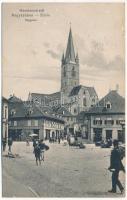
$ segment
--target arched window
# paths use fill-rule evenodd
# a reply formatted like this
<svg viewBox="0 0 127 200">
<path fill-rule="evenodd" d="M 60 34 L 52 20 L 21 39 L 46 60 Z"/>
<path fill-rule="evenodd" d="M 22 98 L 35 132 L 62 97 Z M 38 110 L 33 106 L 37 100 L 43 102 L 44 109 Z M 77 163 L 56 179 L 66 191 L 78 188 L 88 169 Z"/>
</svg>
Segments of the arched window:
<svg viewBox="0 0 127 200">
<path fill-rule="evenodd" d="M 75 77 L 76 75 L 75 69 L 73 65 L 72 72 L 72 76 Z"/>
<path fill-rule="evenodd" d="M 65 66 L 63 72 L 64 77 L 66 77 L 66 71 Z"/>
<path fill-rule="evenodd" d="M 86 98 L 83 98 L 83 106 L 86 106 Z"/>
<path fill-rule="evenodd" d="M 74 109 L 74 113 L 77 113 L 77 109 L 75 107 Z"/>
</svg>

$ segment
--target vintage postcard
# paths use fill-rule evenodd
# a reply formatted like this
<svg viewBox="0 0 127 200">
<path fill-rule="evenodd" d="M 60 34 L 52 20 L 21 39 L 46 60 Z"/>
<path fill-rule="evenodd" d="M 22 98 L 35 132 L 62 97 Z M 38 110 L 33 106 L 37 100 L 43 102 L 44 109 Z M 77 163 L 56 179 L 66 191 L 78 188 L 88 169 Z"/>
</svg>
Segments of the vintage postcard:
<svg viewBox="0 0 127 200">
<path fill-rule="evenodd" d="M 125 197 L 125 3 L 98 3 L 94 2 L 90 3 L 34 3 L 2 3 L 2 70 L 1 74 L 2 78 L 2 128 L 1 132 L 2 146 L 2 197 L 62 197 L 97 198 L 101 197 L 114 198 L 121 198 Z"/>
</svg>

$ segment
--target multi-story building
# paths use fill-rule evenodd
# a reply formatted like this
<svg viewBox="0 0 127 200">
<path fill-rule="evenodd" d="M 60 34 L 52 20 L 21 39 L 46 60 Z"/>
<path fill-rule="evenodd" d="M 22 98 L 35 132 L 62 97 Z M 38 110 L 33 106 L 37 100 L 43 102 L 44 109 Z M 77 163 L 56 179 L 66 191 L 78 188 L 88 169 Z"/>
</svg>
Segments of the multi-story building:
<svg viewBox="0 0 127 200">
<path fill-rule="evenodd" d="M 125 99 L 121 96 L 120 96 L 116 90 L 112 90 L 96 104 L 97 105 L 92 108 L 88 110 L 90 111 L 82 112 L 80 113 L 77 118 L 80 129 L 84 136 L 86 136 L 86 138 L 92 141 L 105 140 L 110 138 L 114 139 L 118 139 L 120 141 L 124 142 L 125 140 L 125 131 L 123 126 L 125 123 Z"/>
<path fill-rule="evenodd" d="M 50 137 L 59 137 L 59 136 L 64 134 L 64 123 L 63 119 L 59 116 L 54 114 L 49 114 L 49 110 L 45 108 L 45 109 L 42 110 L 36 106 L 34 102 L 25 102 L 17 100 L 15 96 L 13 101 L 12 97 L 13 98 L 12 96 L 9 102 L 9 137 L 12 137 L 14 141 L 15 140 L 22 140 L 26 139 L 29 135 L 34 134 L 36 134 L 37 135 L 39 139 L 47 139 Z"/>
<path fill-rule="evenodd" d="M 6 141 L 7 143 L 8 133 L 8 100 L 6 98 L 2 97 L 2 122 L 1 133 L 2 131 L 1 139 L 7 140 Z"/>
<path fill-rule="evenodd" d="M 61 107 L 57 108 L 56 107 L 55 112 L 59 115 L 60 115 L 65 122 L 64 126 L 64 130 L 65 136 L 66 134 L 70 134 L 74 135 L 75 133 L 74 126 L 76 122 L 76 116 L 71 114 L 71 112 L 69 112 L 67 108 L 64 106 Z"/>
</svg>

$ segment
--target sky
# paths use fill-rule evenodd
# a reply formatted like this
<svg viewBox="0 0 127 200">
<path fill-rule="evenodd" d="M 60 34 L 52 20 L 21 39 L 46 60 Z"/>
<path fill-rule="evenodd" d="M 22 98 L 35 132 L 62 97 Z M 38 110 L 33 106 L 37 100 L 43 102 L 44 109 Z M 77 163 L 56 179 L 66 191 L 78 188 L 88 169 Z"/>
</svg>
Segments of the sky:
<svg viewBox="0 0 127 200">
<path fill-rule="evenodd" d="M 61 61 L 62 55 L 66 50 L 67 43 L 70 26 L 71 26 L 75 51 L 78 52 L 80 65 L 80 83 L 81 85 L 94 87 L 100 99 L 107 94 L 111 90 L 116 89 L 116 85 L 119 85 L 119 94 L 125 97 L 125 54 L 124 39 L 125 35 L 124 24 L 124 3 L 51 3 L 7 3 L 2 5 L 2 95 L 8 98 L 12 93 L 26 101 L 28 97 L 29 92 L 42 93 L 51 93 L 60 91 L 61 83 Z"/>
</svg>

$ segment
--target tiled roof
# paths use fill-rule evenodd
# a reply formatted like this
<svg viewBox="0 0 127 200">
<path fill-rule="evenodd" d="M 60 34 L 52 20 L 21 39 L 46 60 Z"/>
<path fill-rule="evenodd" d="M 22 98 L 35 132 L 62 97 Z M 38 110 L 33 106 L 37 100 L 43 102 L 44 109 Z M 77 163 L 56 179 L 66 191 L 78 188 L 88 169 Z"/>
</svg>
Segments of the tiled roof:
<svg viewBox="0 0 127 200">
<path fill-rule="evenodd" d="M 71 91 L 69 96 L 79 95 L 78 94 L 81 88 L 83 88 L 87 90 L 88 90 L 89 94 L 91 97 L 96 96 L 97 96 L 97 94 L 94 88 L 95 87 L 89 87 L 81 85 L 74 87 Z"/>
<path fill-rule="evenodd" d="M 33 104 L 29 106 L 29 103 L 25 102 L 16 102 L 14 103 L 10 102 L 9 105 L 9 118 L 11 119 L 30 118 L 47 118 L 51 120 L 58 121 L 63 123 L 64 121 L 62 119 L 58 118 L 57 117 L 52 115 L 48 113 L 43 113 L 43 111 L 41 111 L 38 107 L 37 108 L 33 102 Z M 33 110 L 32 111 L 30 115 L 27 115 L 29 109 Z M 14 110 L 15 112 L 15 114 L 13 115 L 11 115 L 11 111 Z"/>
<path fill-rule="evenodd" d="M 94 113 L 92 114 L 96 113 L 105 114 L 103 113 L 107 114 L 110 113 L 108 114 L 113 113 L 125 113 L 125 99 L 121 96 L 114 90 L 111 91 L 104 97 L 93 107 L 90 109 L 89 110 L 87 113 L 92 113 L 90 114 Z M 111 104 L 111 108 L 106 108 L 106 104 L 109 103 Z"/>
</svg>

